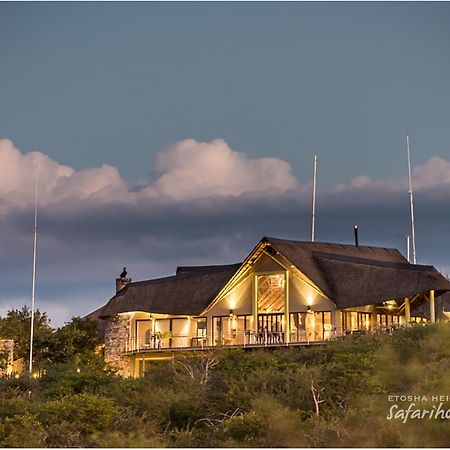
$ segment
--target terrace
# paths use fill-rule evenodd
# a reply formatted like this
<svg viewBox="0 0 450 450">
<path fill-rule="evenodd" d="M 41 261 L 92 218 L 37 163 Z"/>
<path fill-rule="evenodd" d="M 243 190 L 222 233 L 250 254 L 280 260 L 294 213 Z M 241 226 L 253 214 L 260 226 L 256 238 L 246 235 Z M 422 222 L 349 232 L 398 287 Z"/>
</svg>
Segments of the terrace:
<svg viewBox="0 0 450 450">
<path fill-rule="evenodd" d="M 158 333 L 142 338 L 133 338 L 126 341 L 123 350 L 124 354 L 151 353 L 181 351 L 195 351 L 212 349 L 220 347 L 233 348 L 257 348 L 299 346 L 310 345 L 320 345 L 329 341 L 343 338 L 360 336 L 371 333 L 390 333 L 405 326 L 397 322 L 393 322 L 389 325 L 378 327 L 374 329 L 360 328 L 353 329 L 331 328 L 330 331 L 318 336 L 304 330 L 300 332 L 291 332 L 289 342 L 285 342 L 284 332 L 270 332 L 266 330 L 258 332 L 250 330 L 225 333 L 214 341 L 214 345 L 209 344 L 208 336 L 194 337 Z M 413 323 L 421 324 L 426 323 L 426 319 L 414 318 Z"/>
</svg>

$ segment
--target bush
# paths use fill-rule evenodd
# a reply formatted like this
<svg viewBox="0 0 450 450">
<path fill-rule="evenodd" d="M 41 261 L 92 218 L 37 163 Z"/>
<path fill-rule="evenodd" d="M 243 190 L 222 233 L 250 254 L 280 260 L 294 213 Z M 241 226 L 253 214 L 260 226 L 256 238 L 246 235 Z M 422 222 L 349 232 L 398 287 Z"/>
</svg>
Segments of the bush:
<svg viewBox="0 0 450 450">
<path fill-rule="evenodd" d="M 124 379 L 115 375 L 95 358 L 83 365 L 76 364 L 75 360 L 49 367 L 46 374 L 39 380 L 0 380 L 0 446 L 103 447 L 402 447 L 446 446 L 450 440 L 450 429 L 446 420 L 427 420 L 404 423 L 386 419 L 390 404 L 387 400 L 388 393 L 438 395 L 450 392 L 450 378 L 445 376 L 450 365 L 450 325 L 436 325 L 399 330 L 392 335 L 370 336 L 330 343 L 325 346 L 251 351 L 222 350 L 202 357 L 183 355 L 153 364 L 144 379 Z M 320 401 L 317 413 L 311 390 L 313 386 L 320 392 Z M 204 368 L 208 359 L 217 363 L 209 369 L 207 380 Z"/>
<path fill-rule="evenodd" d="M 47 436 L 45 429 L 35 416 L 26 413 L 6 418 L 0 425 L 0 446 L 5 447 L 26 447 L 37 448 L 47 446 L 45 441 Z"/>
<path fill-rule="evenodd" d="M 266 435 L 266 424 L 262 417 L 257 415 L 253 411 L 248 413 L 239 415 L 229 419 L 224 424 L 225 434 L 230 437 L 238 443 L 253 442 L 258 441 Z"/>
<path fill-rule="evenodd" d="M 38 412 L 38 419 L 47 427 L 53 427 L 55 424 L 68 423 L 74 424 L 81 434 L 86 434 L 105 429 L 112 424 L 119 411 L 118 408 L 111 399 L 90 394 L 83 393 L 83 394 L 72 395 L 45 403 L 41 407 Z"/>
<path fill-rule="evenodd" d="M 116 381 L 111 370 L 105 366 L 101 359 L 91 361 L 89 364 L 77 364 L 73 362 L 51 365 L 40 380 L 40 385 L 44 396 L 51 397 L 55 397 L 81 393 L 102 394 L 108 395 L 113 386 Z"/>
</svg>

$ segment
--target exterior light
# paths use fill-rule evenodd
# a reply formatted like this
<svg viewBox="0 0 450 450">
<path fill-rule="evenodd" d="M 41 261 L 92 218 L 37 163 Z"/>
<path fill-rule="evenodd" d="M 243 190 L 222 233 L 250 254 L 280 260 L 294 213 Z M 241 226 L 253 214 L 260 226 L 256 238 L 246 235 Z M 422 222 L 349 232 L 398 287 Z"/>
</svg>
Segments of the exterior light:
<svg viewBox="0 0 450 450">
<path fill-rule="evenodd" d="M 232 317 L 234 314 L 233 310 L 231 308 L 229 312 L 230 317 Z"/>
<path fill-rule="evenodd" d="M 76 371 L 78 373 L 82 372 L 81 371 L 80 368 L 77 368 Z"/>
<path fill-rule="evenodd" d="M 308 305 L 307 310 L 308 313 L 311 313 L 312 311 L 311 307 L 312 306 Z"/>
<path fill-rule="evenodd" d="M 17 380 L 19 378 L 19 374 L 16 374 L 15 377 Z"/>
</svg>

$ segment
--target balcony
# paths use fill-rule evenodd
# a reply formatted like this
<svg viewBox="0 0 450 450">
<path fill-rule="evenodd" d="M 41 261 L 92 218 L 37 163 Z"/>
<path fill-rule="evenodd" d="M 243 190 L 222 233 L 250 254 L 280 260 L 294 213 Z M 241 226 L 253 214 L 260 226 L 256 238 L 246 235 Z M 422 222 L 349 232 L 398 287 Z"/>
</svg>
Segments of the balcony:
<svg viewBox="0 0 450 450">
<path fill-rule="evenodd" d="M 206 350 L 220 347 L 235 348 L 253 348 L 319 345 L 332 340 L 348 338 L 355 338 L 374 333 L 392 333 L 399 329 L 404 328 L 405 325 L 394 324 L 386 327 L 378 327 L 374 330 L 333 328 L 329 330 L 299 330 L 290 332 L 290 343 L 284 343 L 284 332 L 270 332 L 266 330 L 257 332 L 251 330 L 223 333 L 217 337 L 213 337 L 214 345 L 208 345 L 208 335 L 191 337 L 184 335 L 157 334 L 143 338 L 133 338 L 127 341 L 124 347 L 124 353 L 128 354 L 196 350 Z"/>
<path fill-rule="evenodd" d="M 124 349 L 125 353 L 145 353 L 150 352 L 173 351 L 198 350 L 222 347 L 245 348 L 270 347 L 274 347 L 296 345 L 301 345 L 320 344 L 332 338 L 331 334 L 325 338 L 321 335 L 319 339 L 312 339 L 311 333 L 291 333 L 289 345 L 284 342 L 284 332 L 270 332 L 266 331 L 256 332 L 250 330 L 226 333 L 222 333 L 220 336 L 214 337 L 214 345 L 208 345 L 208 336 L 193 337 L 178 335 L 173 335 L 162 337 L 159 335 L 155 335 L 145 338 L 133 338 L 127 341 Z"/>
</svg>

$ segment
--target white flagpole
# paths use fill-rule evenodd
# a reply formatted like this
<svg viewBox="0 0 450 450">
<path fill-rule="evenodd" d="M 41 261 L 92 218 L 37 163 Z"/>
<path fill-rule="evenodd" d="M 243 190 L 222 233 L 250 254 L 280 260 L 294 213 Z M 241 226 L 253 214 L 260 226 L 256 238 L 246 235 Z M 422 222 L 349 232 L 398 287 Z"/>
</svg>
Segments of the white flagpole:
<svg viewBox="0 0 450 450">
<path fill-rule="evenodd" d="M 410 236 L 408 233 L 406 236 L 407 255 L 407 259 L 409 263 L 410 261 Z"/>
<path fill-rule="evenodd" d="M 413 189 L 412 185 L 411 168 L 410 158 L 409 137 L 407 133 L 406 138 L 407 155 L 408 161 L 409 185 L 410 208 L 411 220 L 411 228 L 412 248 L 413 264 L 416 264 L 416 248 L 415 233 L 414 212 Z"/>
<path fill-rule="evenodd" d="M 317 170 L 317 155 L 315 155 L 314 158 L 314 162 L 313 183 L 312 204 L 312 222 L 311 241 L 314 242 L 315 240 L 315 220 L 316 198 L 316 192 Z"/>
<path fill-rule="evenodd" d="M 33 257 L 32 280 L 32 287 L 31 310 L 31 316 L 30 339 L 29 368 L 29 373 L 30 377 L 32 376 L 33 364 L 33 348 L 34 326 L 35 299 L 36 272 L 36 262 L 37 240 L 37 216 L 38 194 L 37 188 L 38 186 L 38 170 L 37 163 L 35 163 L 35 198 L 34 221 L 34 227 L 33 250 Z"/>
</svg>

